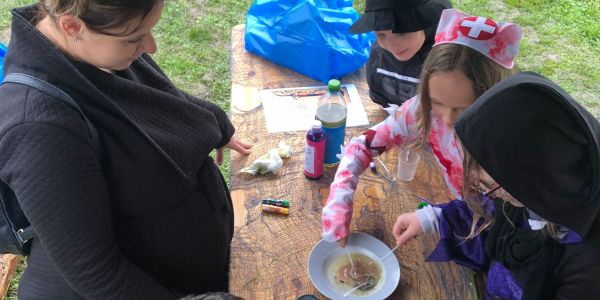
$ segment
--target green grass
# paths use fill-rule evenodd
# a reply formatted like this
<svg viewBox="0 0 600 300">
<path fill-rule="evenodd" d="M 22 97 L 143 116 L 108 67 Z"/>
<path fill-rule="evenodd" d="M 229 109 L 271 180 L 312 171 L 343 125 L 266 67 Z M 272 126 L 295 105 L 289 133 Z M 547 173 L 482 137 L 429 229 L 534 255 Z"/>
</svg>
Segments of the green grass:
<svg viewBox="0 0 600 300">
<path fill-rule="evenodd" d="M 517 63 L 520 69 L 536 71 L 552 79 L 569 92 L 598 118 L 600 114 L 600 22 L 600 0 L 508 0 L 502 1 L 480 0 L 458 0 L 453 2 L 456 7 L 468 13 L 489 16 L 498 20 L 518 23 L 522 26 L 524 34 Z M 235 25 L 244 22 L 244 16 L 252 1 L 248 0 L 168 0 L 161 20 L 154 31 L 159 48 L 158 53 L 154 57 L 164 70 L 178 86 L 194 95 L 206 98 L 228 111 L 230 95 L 229 53 L 231 28 Z M 4 31 L 10 23 L 9 8 L 33 2 L 24 0 L 1 0 L 0 5 L 0 32 Z M 356 0 L 353 5 L 360 13 L 364 10 L 365 0 Z M 222 168 L 223 174 L 228 174 L 230 164 L 226 163 Z M 12 288 L 8 299 L 13 299 L 14 291 Z"/>
<path fill-rule="evenodd" d="M 26 262 L 24 258 L 22 258 L 13 276 L 10 281 L 9 289 L 7 293 L 6 298 L 8 300 L 16 300 L 17 298 L 17 290 L 19 283 L 20 278 L 26 266 Z"/>
<path fill-rule="evenodd" d="M 500 20 L 513 22 L 519 24 L 523 29 L 523 38 L 517 63 L 521 70 L 529 70 L 537 72 L 555 81 L 588 109 L 596 118 L 600 118 L 600 21 L 600 1 L 594 0 L 516 0 L 496 1 L 478 0 L 476 1 L 455 1 L 456 6 L 467 12 L 481 13 Z"/>
<path fill-rule="evenodd" d="M 23 6 L 29 4 L 34 3 L 37 1 L 27 0 L 2 0 L 4 1 L 0 1 L 0 30 L 3 30 L 9 26 L 11 21 L 11 15 L 10 10 L 15 7 Z M 0 42 L 6 43 L 6 41 L 2 41 Z"/>
</svg>

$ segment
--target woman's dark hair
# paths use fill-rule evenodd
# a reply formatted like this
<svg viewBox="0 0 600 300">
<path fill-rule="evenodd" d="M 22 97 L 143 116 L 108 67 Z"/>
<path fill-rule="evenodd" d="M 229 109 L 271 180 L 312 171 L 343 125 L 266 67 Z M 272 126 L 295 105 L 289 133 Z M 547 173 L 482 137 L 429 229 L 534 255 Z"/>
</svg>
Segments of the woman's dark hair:
<svg viewBox="0 0 600 300">
<path fill-rule="evenodd" d="M 47 15 L 57 20 L 60 15 L 69 14 L 79 18 L 85 23 L 88 28 L 98 33 L 115 36 L 125 36 L 137 30 L 143 20 L 156 4 L 165 0 L 40 0 L 38 4 L 40 14 L 37 19 L 40 20 Z M 132 28 L 128 23 L 138 18 L 140 22 Z M 108 30 L 122 28 L 121 32 L 116 33 Z"/>
</svg>

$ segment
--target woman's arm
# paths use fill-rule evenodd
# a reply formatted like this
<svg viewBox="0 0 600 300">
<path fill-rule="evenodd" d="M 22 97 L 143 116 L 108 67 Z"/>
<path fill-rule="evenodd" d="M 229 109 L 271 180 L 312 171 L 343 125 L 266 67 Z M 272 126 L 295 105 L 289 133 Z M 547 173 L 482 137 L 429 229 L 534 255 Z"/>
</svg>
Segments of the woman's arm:
<svg viewBox="0 0 600 300">
<path fill-rule="evenodd" d="M 143 54 L 138 60 L 144 68 L 148 71 L 163 79 L 164 81 L 168 83 L 169 87 L 176 90 L 176 92 L 184 96 L 189 101 L 213 113 L 219 126 L 222 136 L 222 140 L 215 148 L 221 148 L 228 144 L 235 132 L 235 129 L 228 118 L 227 113 L 214 103 L 195 97 L 176 87 L 151 57 L 147 54 Z"/>
<path fill-rule="evenodd" d="M 192 96 L 185 92 L 181 91 L 182 94 L 191 102 L 213 113 L 216 119 L 220 129 L 223 138 L 216 148 L 221 148 L 228 144 L 235 132 L 235 129 L 228 116 L 226 112 L 214 103 Z"/>
<path fill-rule="evenodd" d="M 22 123 L 6 131 L 0 141 L 0 177 L 13 189 L 25 214 L 30 222 L 43 249 L 70 286 L 85 299 L 169 299 L 174 298 L 162 285 L 124 257 L 115 239 L 111 213 L 110 196 L 104 179 L 99 161 L 89 140 L 58 125 L 44 123 Z"/>
<path fill-rule="evenodd" d="M 417 96 L 407 101 L 400 107 L 393 105 L 386 109 L 390 114 L 388 118 L 364 132 L 361 136 L 353 138 L 341 153 L 342 157 L 331 185 L 327 203 L 323 209 L 322 214 L 323 238 L 328 241 L 333 242 L 346 238 L 349 233 L 350 222 L 352 215 L 353 196 L 360 174 L 367 168 L 373 157 L 379 155 L 392 147 L 401 145 L 412 141 L 417 137 L 416 120 L 416 114 L 418 103 Z"/>
</svg>

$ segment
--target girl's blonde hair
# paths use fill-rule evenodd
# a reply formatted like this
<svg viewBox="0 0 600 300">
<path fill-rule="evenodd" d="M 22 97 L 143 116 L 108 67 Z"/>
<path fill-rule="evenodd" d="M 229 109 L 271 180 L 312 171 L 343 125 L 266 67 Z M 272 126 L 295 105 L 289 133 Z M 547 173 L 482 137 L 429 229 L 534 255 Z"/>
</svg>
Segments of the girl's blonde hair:
<svg viewBox="0 0 600 300">
<path fill-rule="evenodd" d="M 470 232 L 466 239 L 470 239 L 473 238 L 489 227 L 493 224 L 493 215 L 487 214 L 483 205 L 482 196 L 478 188 L 480 184 L 479 171 L 480 166 L 472 157 L 463 146 L 463 152 L 464 156 L 463 161 L 463 185 L 462 189 L 463 199 L 467 205 L 471 210 L 473 214 L 473 220 Z"/>
<path fill-rule="evenodd" d="M 503 67 L 477 51 L 469 47 L 458 44 L 441 44 L 432 48 L 425 61 L 422 70 L 418 92 L 420 99 L 420 103 L 417 115 L 417 127 L 421 133 L 415 142 L 411 146 L 416 147 L 420 146 L 427 141 L 430 133 L 431 125 L 431 98 L 429 92 L 429 82 L 431 78 L 435 73 L 459 70 L 471 81 L 474 94 L 477 98 L 498 82 L 506 78 L 515 73 L 515 68 L 509 69 Z"/>
<path fill-rule="evenodd" d="M 134 19 L 139 18 L 139 23 L 137 26 L 141 25 L 142 21 L 155 5 L 164 0 L 39 0 L 38 7 L 39 14 L 36 18 L 40 20 L 46 16 L 50 16 L 56 21 L 59 15 L 69 14 L 77 17 L 83 21 L 87 27 L 96 32 L 108 35 L 117 36 L 125 36 L 138 29 L 137 27 L 129 28 L 128 23 Z M 123 28 L 122 32 L 116 33 L 109 31 L 110 29 Z"/>
<path fill-rule="evenodd" d="M 473 214 L 473 220 L 470 232 L 468 236 L 464 237 L 466 239 L 470 239 L 475 237 L 493 225 L 494 216 L 487 213 L 483 205 L 482 196 L 478 188 L 480 183 L 479 172 L 480 166 L 473 158 L 463 146 L 464 159 L 463 162 L 463 187 L 462 189 L 463 199 L 472 212 Z M 558 230 L 555 224 L 549 223 L 544 227 L 544 232 L 553 238 L 558 240 Z M 503 210 L 502 212 L 496 211 L 496 213 L 502 213 L 508 218 Z M 516 225 L 509 220 L 514 227 Z M 503 204 L 507 205 L 508 201 Z"/>
</svg>

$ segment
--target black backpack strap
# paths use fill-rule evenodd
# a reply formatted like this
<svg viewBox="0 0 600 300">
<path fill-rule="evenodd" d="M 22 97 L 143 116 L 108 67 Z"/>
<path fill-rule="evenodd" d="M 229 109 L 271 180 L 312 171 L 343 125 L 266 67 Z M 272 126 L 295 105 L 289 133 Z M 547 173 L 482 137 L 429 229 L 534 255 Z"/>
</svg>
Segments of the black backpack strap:
<svg viewBox="0 0 600 300">
<path fill-rule="evenodd" d="M 100 145 L 98 133 L 95 127 L 85 114 L 81 108 L 74 99 L 65 92 L 57 87 L 41 79 L 27 74 L 19 73 L 9 73 L 4 79 L 3 83 L 14 83 L 23 84 L 40 90 L 53 97 L 57 98 L 77 111 L 78 111 L 86 123 L 95 148 L 99 155 Z"/>
<path fill-rule="evenodd" d="M 86 123 L 97 154 L 100 155 L 100 146 L 99 137 L 96 128 L 87 117 L 81 108 L 74 99 L 61 89 L 39 78 L 27 74 L 19 73 L 9 73 L 4 79 L 2 83 L 14 83 L 26 85 L 38 89 L 51 96 L 63 102 L 80 113 L 83 119 Z M 33 238 L 35 234 L 31 226 L 16 230 L 15 235 L 16 233 L 17 238 L 21 244 L 25 244 L 29 239 Z"/>
</svg>

